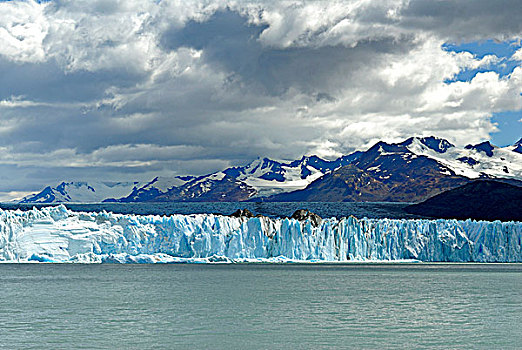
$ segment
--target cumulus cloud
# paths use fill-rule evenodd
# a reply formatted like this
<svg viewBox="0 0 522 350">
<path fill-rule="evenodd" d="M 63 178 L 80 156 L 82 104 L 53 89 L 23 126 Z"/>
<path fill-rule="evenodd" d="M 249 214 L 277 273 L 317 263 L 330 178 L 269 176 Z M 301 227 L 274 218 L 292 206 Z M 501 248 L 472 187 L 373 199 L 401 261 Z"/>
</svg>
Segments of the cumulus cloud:
<svg viewBox="0 0 522 350">
<path fill-rule="evenodd" d="M 511 58 L 514 60 L 518 61 L 522 61 L 522 48 L 519 49 L 513 54 Z"/>
<path fill-rule="evenodd" d="M 0 54 L 15 62 L 39 62 L 45 60 L 45 52 L 43 46 L 43 41 L 47 34 L 49 25 L 47 20 L 44 15 L 45 5 L 40 4 L 30 1 L 17 1 L 13 2 L 0 2 L 0 13 L 3 13 L 0 17 L 0 40 L 2 44 L 0 48 Z"/>
<path fill-rule="evenodd" d="M 468 52 L 445 51 L 443 44 L 491 39 L 500 40 L 520 39 L 522 10 L 516 1 L 352 1 L 260 2 L 246 1 L 184 2 L 107 0 L 103 1 L 18 1 L 0 2 L 0 75 L 2 79 L 0 86 L 0 166 L 5 168 L 0 192 L 24 190 L 65 179 L 99 179 L 146 180 L 153 175 L 199 174 L 246 162 L 258 156 L 292 159 L 306 153 L 332 157 L 368 146 L 379 139 L 396 140 L 410 136 L 435 134 L 461 144 L 481 141 L 498 129 L 490 120 L 493 112 L 521 109 L 522 68 L 518 65 L 512 72 L 502 77 L 491 68 L 504 61 L 493 54 L 479 58 Z M 471 80 L 459 81 L 454 79 L 461 71 L 481 69 Z M 519 49 L 510 59 L 521 61 Z"/>
</svg>

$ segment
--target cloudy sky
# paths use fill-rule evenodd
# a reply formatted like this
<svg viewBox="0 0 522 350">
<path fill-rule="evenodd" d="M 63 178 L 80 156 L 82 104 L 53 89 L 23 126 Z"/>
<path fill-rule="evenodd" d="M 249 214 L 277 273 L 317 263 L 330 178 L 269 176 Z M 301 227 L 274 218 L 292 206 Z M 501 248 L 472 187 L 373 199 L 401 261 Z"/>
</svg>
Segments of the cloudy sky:
<svg viewBox="0 0 522 350">
<path fill-rule="evenodd" d="M 490 139 L 504 146 L 522 136 L 522 8 L 519 1 L 418 1 L 414 0 L 302 1 L 230 1 L 62 0 L 58 1 L 0 1 L 0 199 L 7 199 L 65 180 L 148 180 L 157 175 L 203 174 L 246 163 L 260 155 L 285 160 L 311 153 L 330 158 L 369 146 L 381 138 L 393 142 L 414 135 L 437 135 L 461 145 Z"/>
</svg>

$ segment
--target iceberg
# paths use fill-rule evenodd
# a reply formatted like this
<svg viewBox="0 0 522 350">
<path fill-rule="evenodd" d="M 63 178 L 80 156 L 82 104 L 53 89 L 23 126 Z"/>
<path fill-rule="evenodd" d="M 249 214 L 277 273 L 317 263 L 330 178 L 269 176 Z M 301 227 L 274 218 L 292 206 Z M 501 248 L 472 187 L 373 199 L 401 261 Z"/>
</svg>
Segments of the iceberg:
<svg viewBox="0 0 522 350">
<path fill-rule="evenodd" d="M 522 262 L 522 222 L 438 220 L 359 219 L 354 217 L 322 219 L 319 223 L 308 220 L 301 221 L 289 218 L 276 219 L 267 217 L 232 217 L 208 214 L 163 216 L 114 214 L 109 212 L 75 212 L 62 205 L 25 211 L 17 210 L 0 210 L 0 262 L 87 263 L 203 263 L 262 262 L 282 263 L 295 262 L 402 261 L 445 262 Z"/>
</svg>

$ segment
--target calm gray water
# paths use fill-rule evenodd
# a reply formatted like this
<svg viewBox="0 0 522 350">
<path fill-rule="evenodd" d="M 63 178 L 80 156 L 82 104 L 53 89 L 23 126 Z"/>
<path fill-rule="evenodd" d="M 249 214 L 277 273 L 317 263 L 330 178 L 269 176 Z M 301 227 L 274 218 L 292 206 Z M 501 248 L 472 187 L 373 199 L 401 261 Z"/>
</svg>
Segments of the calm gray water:
<svg viewBox="0 0 522 350">
<path fill-rule="evenodd" d="M 84 204 L 64 203 L 68 209 L 79 211 L 93 211 L 98 212 L 104 210 L 124 214 L 157 215 L 188 214 L 221 214 L 228 215 L 239 209 L 248 209 L 254 213 L 272 217 L 278 217 L 291 216 L 298 209 L 308 209 L 324 218 L 335 217 L 339 218 L 349 216 L 375 218 L 422 218 L 419 216 L 407 213 L 403 209 L 411 203 L 353 203 L 331 202 L 208 202 L 166 202 L 164 203 L 100 203 Z M 18 209 L 27 210 L 33 208 L 58 204 L 26 204 L 0 203 L 0 209 Z"/>
<path fill-rule="evenodd" d="M 513 349 L 522 347 L 522 265 L 397 264 L 365 265 L 50 265 L 7 265 L 0 265 L 0 346 L 7 349 L 171 349 L 313 349 L 360 348 L 377 349 L 393 348 L 478 349 Z"/>
</svg>

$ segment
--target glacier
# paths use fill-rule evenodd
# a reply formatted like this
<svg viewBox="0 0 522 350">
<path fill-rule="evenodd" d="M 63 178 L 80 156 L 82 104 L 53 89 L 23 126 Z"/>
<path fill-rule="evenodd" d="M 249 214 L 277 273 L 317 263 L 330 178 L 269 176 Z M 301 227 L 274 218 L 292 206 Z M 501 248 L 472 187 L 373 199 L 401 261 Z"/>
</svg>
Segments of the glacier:
<svg viewBox="0 0 522 350">
<path fill-rule="evenodd" d="M 75 212 L 61 205 L 53 207 L 36 208 L 26 211 L 0 209 L 0 262 L 105 263 L 173 263 L 290 262 L 410 261 L 437 262 L 522 262 L 522 222 L 438 220 L 372 219 L 351 217 L 322 219 L 321 224 L 315 225 L 309 220 L 300 221 L 288 218 L 277 219 L 266 217 L 232 217 L 209 214 L 161 216 L 116 214 L 109 212 Z"/>
</svg>

